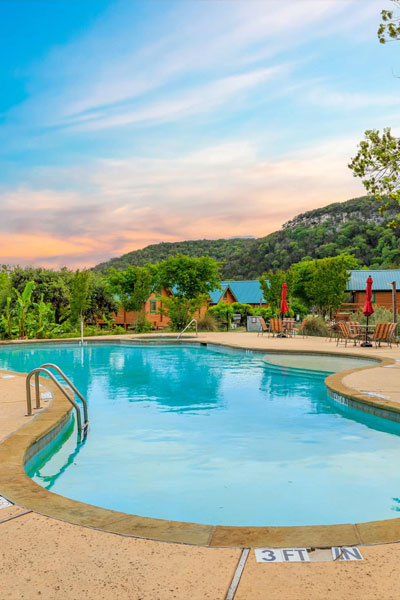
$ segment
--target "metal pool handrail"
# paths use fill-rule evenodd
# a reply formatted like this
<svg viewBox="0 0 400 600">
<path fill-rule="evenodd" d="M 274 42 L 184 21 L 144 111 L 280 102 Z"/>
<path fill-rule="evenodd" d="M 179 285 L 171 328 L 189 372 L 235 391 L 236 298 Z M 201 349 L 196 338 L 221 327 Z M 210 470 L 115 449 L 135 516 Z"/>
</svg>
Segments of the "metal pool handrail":
<svg viewBox="0 0 400 600">
<path fill-rule="evenodd" d="M 197 322 L 197 320 L 196 319 L 192 319 L 184 329 L 178 334 L 177 339 L 181 339 L 180 338 L 185 331 L 193 324 L 191 323 L 195 323 L 196 336 L 198 335 Z"/>
<path fill-rule="evenodd" d="M 57 371 L 57 372 L 64 380 L 67 384 L 78 397 L 81 401 L 83 406 L 84 418 L 84 428 L 88 423 L 88 416 L 87 401 L 72 382 L 58 366 L 54 364 L 50 363 L 41 364 L 41 368 L 47 368 L 45 369 L 51 368 Z"/>
<path fill-rule="evenodd" d="M 79 406 L 75 399 L 69 395 L 65 389 L 51 371 L 43 367 L 37 367 L 28 374 L 26 378 L 27 413 L 27 417 L 32 415 L 31 385 L 30 383 L 33 376 L 35 376 L 35 381 L 36 409 L 41 409 L 40 402 L 39 375 L 41 373 L 47 375 L 55 384 L 58 388 L 74 407 L 76 412 L 77 424 L 78 432 L 86 434 L 88 426 L 86 402 L 80 393 L 78 396 L 84 400 L 84 407 L 85 421 L 83 427 L 82 426 L 81 414 Z M 61 376 L 67 381 L 66 377 L 61 371 Z M 72 387 L 76 389 L 75 386 Z M 53 369 L 54 365 L 52 365 Z"/>
</svg>

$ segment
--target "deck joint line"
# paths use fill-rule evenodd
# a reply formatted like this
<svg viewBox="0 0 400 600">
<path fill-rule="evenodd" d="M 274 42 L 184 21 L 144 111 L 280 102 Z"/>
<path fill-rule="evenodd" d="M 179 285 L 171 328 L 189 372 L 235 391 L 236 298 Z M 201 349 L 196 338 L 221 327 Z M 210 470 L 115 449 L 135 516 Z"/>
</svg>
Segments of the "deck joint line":
<svg viewBox="0 0 400 600">
<path fill-rule="evenodd" d="M 234 600 L 239 583 L 247 560 L 250 552 L 250 548 L 243 548 L 240 558 L 238 563 L 233 577 L 227 593 L 225 600 Z"/>
<path fill-rule="evenodd" d="M 2 524 L 9 521 L 20 517 L 33 512 L 32 510 L 27 510 L 20 513 L 13 515 L 10 516 L 1 520 L 0 519 L 0 524 Z"/>
</svg>

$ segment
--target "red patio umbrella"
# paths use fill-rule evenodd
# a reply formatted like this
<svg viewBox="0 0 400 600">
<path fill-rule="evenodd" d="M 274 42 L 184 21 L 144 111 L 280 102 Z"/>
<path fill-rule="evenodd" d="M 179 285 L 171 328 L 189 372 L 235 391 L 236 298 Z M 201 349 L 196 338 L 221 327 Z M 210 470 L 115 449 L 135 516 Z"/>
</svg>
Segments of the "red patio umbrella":
<svg viewBox="0 0 400 600">
<path fill-rule="evenodd" d="M 287 289 L 287 285 L 285 281 L 282 285 L 282 292 L 281 299 L 280 312 L 282 316 L 288 312 L 289 308 L 286 301 Z"/>
<path fill-rule="evenodd" d="M 373 280 L 371 276 L 369 276 L 366 282 L 366 298 L 363 310 L 363 314 L 367 317 L 367 324 L 365 337 L 365 341 L 361 345 L 364 347 L 372 347 L 372 344 L 368 340 L 368 322 L 369 318 L 374 312 L 371 301 L 372 299 L 372 288 Z"/>
</svg>

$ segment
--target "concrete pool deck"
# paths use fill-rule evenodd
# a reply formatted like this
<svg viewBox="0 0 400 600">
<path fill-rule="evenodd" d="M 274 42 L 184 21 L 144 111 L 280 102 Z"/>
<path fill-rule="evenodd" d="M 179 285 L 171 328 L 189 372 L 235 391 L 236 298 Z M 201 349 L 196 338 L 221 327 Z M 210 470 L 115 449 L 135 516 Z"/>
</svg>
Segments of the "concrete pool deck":
<svg viewBox="0 0 400 600">
<path fill-rule="evenodd" d="M 3 598 L 118 598 L 138 600 L 158 599 L 162 600 L 196 598 L 225 599 L 241 553 L 240 548 L 215 548 L 158 542 L 108 533 L 90 528 L 90 517 L 86 527 L 72 524 L 40 514 L 41 510 L 22 514 L 29 509 L 29 500 L 0 511 L 0 537 L 2 557 L 0 583 Z M 400 556 L 400 543 L 391 544 L 361 547 L 365 561 L 358 563 L 259 564 L 255 562 L 254 551 L 250 552 L 235 596 L 235 600 L 270 599 L 359 598 L 387 600 L 400 596 L 400 575 L 396 572 Z M 339 383 L 354 396 L 400 407 L 399 367 L 400 349 L 339 347 L 320 338 L 292 339 L 269 338 L 245 333 L 199 334 L 199 341 L 263 350 L 310 352 L 331 352 L 343 355 L 375 356 L 387 359 L 385 365 L 344 375 Z M 0 378 L 0 440 L 16 431 L 21 444 L 26 443 L 24 428 L 18 429 L 28 421 L 33 428 L 48 418 L 45 414 L 34 421 L 26 416 L 24 378 L 17 375 L 11 379 Z M 7 478 L 13 478 L 12 460 L 0 478 L 0 494 Z M 37 503 L 41 503 L 46 498 L 38 493 Z M 385 533 L 381 531 L 377 534 L 385 541 Z M 8 436 L 1 446 L 7 447 Z"/>
</svg>

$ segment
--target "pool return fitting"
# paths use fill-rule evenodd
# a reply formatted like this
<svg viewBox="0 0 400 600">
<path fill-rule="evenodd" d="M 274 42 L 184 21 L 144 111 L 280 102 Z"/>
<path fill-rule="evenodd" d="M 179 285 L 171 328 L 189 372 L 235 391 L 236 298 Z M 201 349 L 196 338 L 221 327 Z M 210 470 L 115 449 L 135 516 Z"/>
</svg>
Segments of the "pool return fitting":
<svg viewBox="0 0 400 600">
<path fill-rule="evenodd" d="M 32 377 L 35 376 L 35 390 L 36 404 L 35 409 L 41 409 L 40 400 L 40 390 L 39 375 L 43 374 L 49 377 L 58 388 L 74 407 L 76 411 L 77 426 L 79 435 L 82 439 L 86 437 L 89 423 L 88 418 L 87 403 L 84 397 L 70 380 L 57 365 L 50 363 L 46 363 L 34 369 L 27 375 L 26 380 L 27 416 L 32 416 L 31 381 Z M 67 391 L 64 386 L 60 383 L 49 369 L 54 369 L 61 377 L 69 387 L 72 392 L 72 397 Z M 73 395 L 74 393 L 81 401 L 83 406 L 84 422 L 82 426 L 82 421 L 80 408 Z"/>
</svg>

